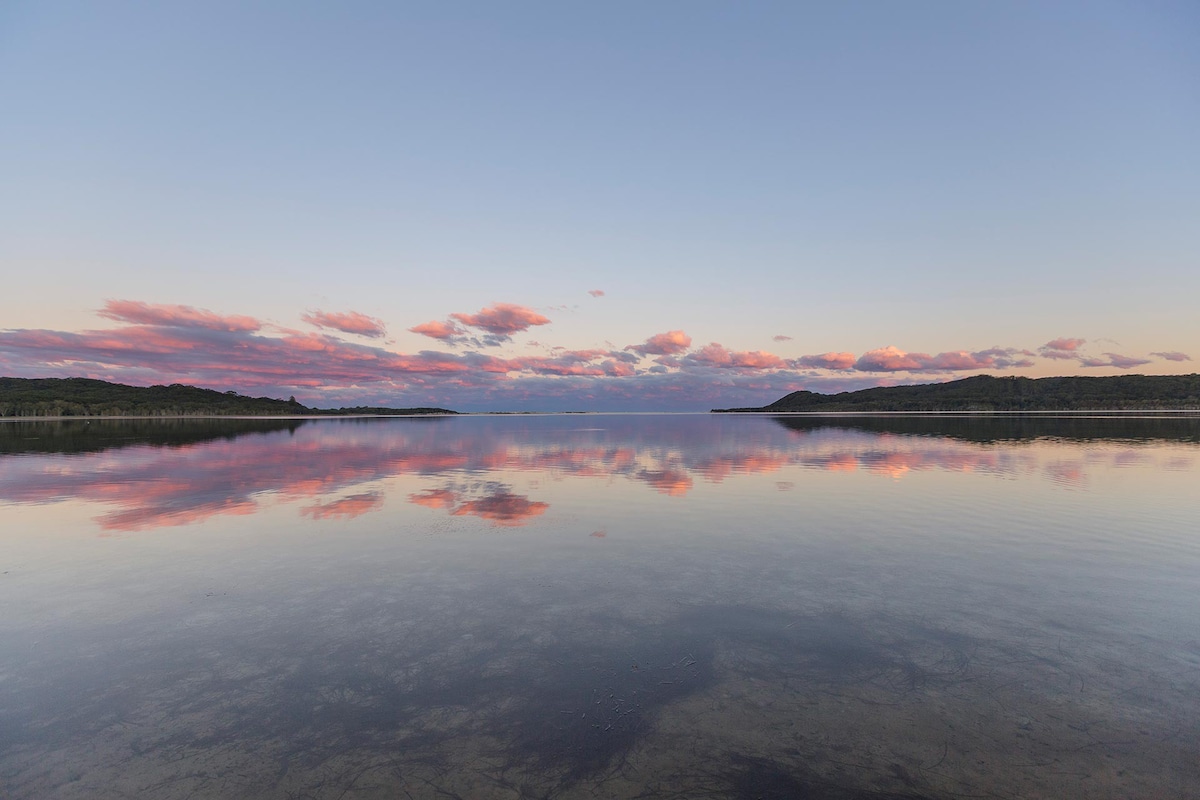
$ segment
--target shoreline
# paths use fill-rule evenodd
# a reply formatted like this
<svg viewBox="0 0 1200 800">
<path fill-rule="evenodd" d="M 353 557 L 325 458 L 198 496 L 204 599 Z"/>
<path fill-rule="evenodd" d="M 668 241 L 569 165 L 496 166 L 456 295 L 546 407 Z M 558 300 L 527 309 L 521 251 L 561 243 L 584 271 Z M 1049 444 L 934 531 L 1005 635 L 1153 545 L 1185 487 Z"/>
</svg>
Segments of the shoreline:
<svg viewBox="0 0 1200 800">
<path fill-rule="evenodd" d="M 446 417 L 463 416 L 457 413 L 407 414 L 324 414 L 302 415 L 273 415 L 201 414 L 146 415 L 82 415 L 60 416 L 0 416 L 0 422 L 11 421 L 52 421 L 139 420 L 303 420 L 372 418 L 407 418 Z"/>
<path fill-rule="evenodd" d="M 882 416 L 961 417 L 1017 417 L 1021 416 L 1124 417 L 1139 415 L 1154 417 L 1181 417 L 1200 416 L 1200 408 L 1179 408 L 1175 409 L 1094 409 L 1028 410 L 893 410 L 831 411 L 782 411 L 713 409 L 708 411 L 499 411 L 405 414 L 228 415 L 214 414 L 143 415 L 0 416 L 0 422 L 62 421 L 147 420 L 290 420 L 424 418 L 499 416 L 620 416 L 713 415 L 782 417 L 878 417 Z"/>
<path fill-rule="evenodd" d="M 1182 416 L 1195 415 L 1200 416 L 1200 408 L 1180 408 L 1176 409 L 1094 409 L 980 410 L 859 410 L 829 411 L 782 411 L 733 409 L 727 410 L 715 409 L 707 413 L 744 416 L 801 416 L 834 417 L 863 416 L 1043 416 L 1051 415 L 1064 416 L 1099 416 L 1112 415 L 1117 416 L 1137 414 Z"/>
</svg>

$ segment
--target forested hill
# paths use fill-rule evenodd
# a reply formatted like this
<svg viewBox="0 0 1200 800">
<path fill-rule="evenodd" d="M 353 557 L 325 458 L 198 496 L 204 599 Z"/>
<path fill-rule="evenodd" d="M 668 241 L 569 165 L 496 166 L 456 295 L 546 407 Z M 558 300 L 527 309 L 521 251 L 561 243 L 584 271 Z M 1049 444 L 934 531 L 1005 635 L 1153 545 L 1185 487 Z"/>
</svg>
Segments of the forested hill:
<svg viewBox="0 0 1200 800">
<path fill-rule="evenodd" d="M 1200 374 L 1169 376 L 1128 375 L 1107 377 L 1057 377 L 1039 378 L 977 376 L 944 383 L 874 388 L 828 395 L 805 391 L 794 392 L 762 408 L 713 409 L 714 411 L 783 413 L 792 412 L 1007 411 L 1200 409 Z"/>
<path fill-rule="evenodd" d="M 438 408 L 394 408 L 364 407 L 329 409 L 308 408 L 293 399 L 281 400 L 264 397 L 249 397 L 233 392 L 223 392 L 178 384 L 139 387 L 81 378 L 53 379 L 32 379 L 0 377 L 0 417 L 155 416 L 271 416 L 452 414 L 456 412 Z"/>
</svg>

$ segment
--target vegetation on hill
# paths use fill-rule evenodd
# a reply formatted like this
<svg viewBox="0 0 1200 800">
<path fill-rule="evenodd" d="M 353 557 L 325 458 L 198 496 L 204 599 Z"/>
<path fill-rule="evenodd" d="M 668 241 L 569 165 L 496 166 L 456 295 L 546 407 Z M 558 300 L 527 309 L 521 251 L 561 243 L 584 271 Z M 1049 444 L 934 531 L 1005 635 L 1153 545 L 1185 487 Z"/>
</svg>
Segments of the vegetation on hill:
<svg viewBox="0 0 1200 800">
<path fill-rule="evenodd" d="M 874 388 L 828 395 L 805 391 L 794 392 L 766 406 L 758 408 L 713 409 L 715 411 L 783 413 L 790 412 L 1016 411 L 1200 409 L 1200 374 L 1169 376 L 1128 375 L 1105 377 L 1058 377 L 1040 378 L 977 376 L 944 383 Z"/>
<path fill-rule="evenodd" d="M 233 392 L 223 392 L 179 384 L 139 387 L 81 378 L 53 379 L 32 379 L 1 377 L 0 382 L 0 417 L 159 416 L 271 416 L 452 414 L 456 412 L 438 408 L 381 408 L 364 406 L 331 410 L 306 407 L 292 398 L 287 401 L 264 397 L 249 397 Z"/>
</svg>

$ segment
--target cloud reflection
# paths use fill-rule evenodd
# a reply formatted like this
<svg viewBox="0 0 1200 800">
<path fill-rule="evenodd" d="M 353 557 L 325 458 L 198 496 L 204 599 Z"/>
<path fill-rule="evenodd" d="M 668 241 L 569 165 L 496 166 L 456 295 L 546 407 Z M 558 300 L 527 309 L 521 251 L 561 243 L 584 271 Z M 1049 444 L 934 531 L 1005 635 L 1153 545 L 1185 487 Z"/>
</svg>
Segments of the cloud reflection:
<svg viewBox="0 0 1200 800">
<path fill-rule="evenodd" d="M 318 522 L 353 519 L 380 510 L 389 491 L 379 483 L 404 478 L 408 503 L 458 517 L 473 517 L 496 526 L 517 527 L 545 514 L 551 503 L 513 488 L 520 482 L 536 496 L 539 486 L 565 479 L 622 482 L 677 499 L 689 495 L 700 482 L 715 486 L 762 477 L 783 491 L 800 487 L 806 473 L 903 479 L 919 472 L 975 473 L 1000 477 L 1026 476 L 1062 487 L 1087 487 L 1089 472 L 1152 466 L 1160 459 L 1175 469 L 1189 469 L 1197 459 L 1177 448 L 1197 449 L 1200 420 L 1113 420 L 1100 427 L 1117 439 L 1088 434 L 1087 422 L 1038 419 L 1022 431 L 1020 424 L 932 418 L 788 419 L 692 416 L 643 418 L 614 416 L 589 418 L 586 429 L 570 417 L 423 420 L 325 421 L 294 424 L 284 429 L 220 433 L 209 424 L 200 441 L 176 432 L 159 441 L 143 437 L 130 445 L 96 450 L 100 441 L 122 442 L 122 430 L 96 422 L 87 438 L 71 429 L 60 444 L 48 441 L 52 428 L 0 427 L 0 437 L 16 441 L 36 432 L 39 449 L 0 453 L 0 504 L 43 504 L 78 500 L 98 506 L 95 524 L 108 533 L 183 526 L 295 504 L 295 514 Z M 1145 445 L 1173 439 L 1173 451 Z"/>
<path fill-rule="evenodd" d="M 531 500 L 525 496 L 513 494 L 507 487 L 492 488 L 489 492 L 470 500 L 467 493 L 446 488 L 426 490 L 409 496 L 409 502 L 436 510 L 446 510 L 453 516 L 475 516 L 489 521 L 498 526 L 515 527 L 525 524 L 534 517 L 542 515 L 549 507 L 548 503 Z"/>
<path fill-rule="evenodd" d="M 384 500 L 383 494 L 376 492 L 369 492 L 349 496 L 344 498 L 323 503 L 318 503 L 301 509 L 301 514 L 316 520 L 335 519 L 352 519 L 382 507 Z"/>
</svg>

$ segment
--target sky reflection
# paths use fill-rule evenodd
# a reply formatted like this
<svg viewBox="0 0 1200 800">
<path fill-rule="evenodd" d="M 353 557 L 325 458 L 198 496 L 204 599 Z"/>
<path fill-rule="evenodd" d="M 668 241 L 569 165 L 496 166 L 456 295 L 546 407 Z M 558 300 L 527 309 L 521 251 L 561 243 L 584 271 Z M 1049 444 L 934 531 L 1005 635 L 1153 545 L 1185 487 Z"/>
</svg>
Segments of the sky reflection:
<svg viewBox="0 0 1200 800">
<path fill-rule="evenodd" d="M 649 780 L 695 797 L 1118 797 L 1167 797 L 1197 783 L 1196 614 L 1200 552 L 1193 495 L 1200 448 L 1186 421 L 1167 431 L 1053 428 L 1007 434 L 988 424 L 734 416 L 612 415 L 300 422 L 223 432 L 218 424 L 0 426 L 0 766 L 4 797 L 75 800 L 121 795 L 182 797 L 420 796 L 509 797 L 513 785 L 545 798 L 645 797 Z M 1065 773 L 1098 776 L 1074 793 L 1061 791 Z M 364 786 L 362 765 L 386 765 Z M 208 776 L 235 776 L 218 791 Z"/>
<path fill-rule="evenodd" d="M 224 429 L 208 420 L 195 430 L 169 422 L 170 435 L 148 423 L 96 423 L 83 444 L 77 426 L 25 428 L 9 422 L 0 434 L 0 502 L 17 505 L 83 501 L 99 508 L 93 519 L 102 532 L 127 532 L 188 525 L 219 516 L 254 514 L 269 505 L 300 504 L 298 515 L 314 520 L 351 519 L 383 509 L 386 495 L 377 482 L 394 478 L 436 479 L 433 484 L 407 493 L 407 502 L 460 517 L 476 517 L 495 526 L 518 527 L 546 513 L 551 503 L 515 491 L 515 476 L 539 474 L 553 478 L 622 479 L 672 498 L 684 497 L 703 484 L 716 485 L 739 476 L 770 476 L 774 487 L 790 490 L 808 472 L 885 477 L 896 481 L 920 472 L 976 473 L 1004 478 L 1031 477 L 1061 488 L 1083 489 L 1094 472 L 1141 466 L 1180 470 L 1195 464 L 1189 452 L 1146 445 L 1167 440 L 1195 450 L 1197 420 L 1119 420 L 1117 438 L 1097 438 L 1085 422 L 1038 419 L 1026 433 L 998 438 L 989 433 L 989 420 L 883 419 L 717 418 L 702 416 L 659 416 L 651 426 L 622 416 L 589 416 L 585 428 L 573 417 L 532 417 L 496 423 L 494 418 L 290 422 L 275 429 Z M 1109 421 L 1092 421 L 1091 428 L 1112 430 Z"/>
</svg>

